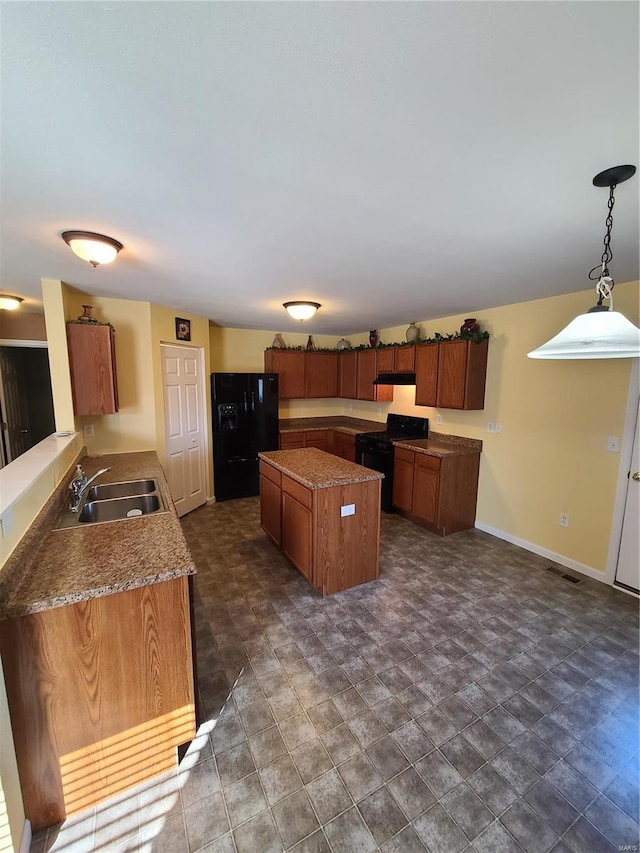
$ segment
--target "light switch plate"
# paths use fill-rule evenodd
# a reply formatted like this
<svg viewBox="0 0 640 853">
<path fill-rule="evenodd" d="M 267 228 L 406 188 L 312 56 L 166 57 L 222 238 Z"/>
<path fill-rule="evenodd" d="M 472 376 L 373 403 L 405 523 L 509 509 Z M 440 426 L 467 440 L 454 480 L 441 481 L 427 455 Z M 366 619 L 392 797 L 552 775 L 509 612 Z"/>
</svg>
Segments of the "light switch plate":
<svg viewBox="0 0 640 853">
<path fill-rule="evenodd" d="M 355 504 L 349 504 L 341 506 L 341 517 L 345 517 L 355 515 Z"/>
</svg>

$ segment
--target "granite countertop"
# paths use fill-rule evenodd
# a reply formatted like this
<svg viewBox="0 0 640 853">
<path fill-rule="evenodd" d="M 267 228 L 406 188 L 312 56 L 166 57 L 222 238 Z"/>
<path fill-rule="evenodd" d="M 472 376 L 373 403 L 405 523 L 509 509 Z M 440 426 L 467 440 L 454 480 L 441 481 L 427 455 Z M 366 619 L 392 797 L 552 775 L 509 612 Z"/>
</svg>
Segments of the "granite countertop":
<svg viewBox="0 0 640 853">
<path fill-rule="evenodd" d="M 315 448 L 304 448 L 291 450 L 260 452 L 259 457 L 272 465 L 278 470 L 310 489 L 318 489 L 382 479 L 384 474 L 361 466 Z"/>
<path fill-rule="evenodd" d="M 328 417 L 300 418 L 283 419 L 279 420 L 279 429 L 281 433 L 305 431 L 333 429 L 346 433 L 355 435 L 361 433 L 386 430 L 386 424 L 376 421 L 372 421 L 344 416 L 332 416 Z"/>
<path fill-rule="evenodd" d="M 482 441 L 448 434 L 431 432 L 428 439 L 407 440 L 394 442 L 395 446 L 427 455 L 443 458 L 447 457 L 479 454 L 482 450 Z"/>
<path fill-rule="evenodd" d="M 67 503 L 69 476 L 61 483 L 24 538 L 25 546 L 19 546 L 9 560 L 7 580 L 0 592 L 0 619 L 14 618 L 195 573 L 196 568 L 182 531 L 161 466 L 155 452 L 139 452 L 82 458 L 81 462 L 88 477 L 100 468 L 110 466 L 111 470 L 99 478 L 97 484 L 155 477 L 167 509 L 150 515 L 99 524 L 85 524 L 58 530 L 50 529 Z"/>
</svg>

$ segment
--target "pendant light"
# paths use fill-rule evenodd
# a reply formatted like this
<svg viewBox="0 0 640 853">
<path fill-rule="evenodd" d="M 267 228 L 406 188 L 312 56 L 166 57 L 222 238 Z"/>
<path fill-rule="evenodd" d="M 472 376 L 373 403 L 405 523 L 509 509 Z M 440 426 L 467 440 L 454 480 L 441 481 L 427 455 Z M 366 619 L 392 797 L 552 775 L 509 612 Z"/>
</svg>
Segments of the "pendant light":
<svg viewBox="0 0 640 853">
<path fill-rule="evenodd" d="M 610 187 L 602 261 L 589 272 L 589 279 L 596 281 L 597 304 L 573 320 L 557 335 L 533 351 L 528 353 L 528 357 L 536 359 L 598 359 L 640 357 L 640 330 L 621 313 L 613 310 L 613 292 L 614 282 L 609 272 L 609 265 L 612 261 L 611 238 L 613 223 L 614 191 L 616 186 L 632 177 L 637 170 L 634 165 L 622 165 L 605 170 L 593 178 L 593 184 L 598 187 Z M 610 305 L 602 304 L 607 299 Z"/>
<path fill-rule="evenodd" d="M 292 317 L 298 320 L 303 321 L 311 318 L 321 306 L 319 303 L 307 301 L 290 301 L 283 303 L 283 306 Z"/>
<path fill-rule="evenodd" d="M 67 243 L 75 254 L 82 259 L 89 262 L 94 268 L 101 264 L 111 263 L 123 247 L 121 243 L 113 238 L 92 232 L 72 230 L 74 231 L 66 231 L 61 234 L 62 239 Z"/>
</svg>

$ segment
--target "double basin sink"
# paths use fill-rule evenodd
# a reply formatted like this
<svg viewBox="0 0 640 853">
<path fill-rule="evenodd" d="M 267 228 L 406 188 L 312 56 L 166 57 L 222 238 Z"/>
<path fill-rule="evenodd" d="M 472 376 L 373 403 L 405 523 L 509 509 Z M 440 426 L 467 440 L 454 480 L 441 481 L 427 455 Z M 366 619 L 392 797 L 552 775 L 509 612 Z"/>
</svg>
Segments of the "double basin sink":
<svg viewBox="0 0 640 853">
<path fill-rule="evenodd" d="M 56 523 L 55 529 L 74 527 L 83 524 L 91 524 L 123 520 L 166 510 L 156 479 L 143 479 L 132 481 L 93 485 L 88 489 L 77 512 L 66 509 Z"/>
</svg>

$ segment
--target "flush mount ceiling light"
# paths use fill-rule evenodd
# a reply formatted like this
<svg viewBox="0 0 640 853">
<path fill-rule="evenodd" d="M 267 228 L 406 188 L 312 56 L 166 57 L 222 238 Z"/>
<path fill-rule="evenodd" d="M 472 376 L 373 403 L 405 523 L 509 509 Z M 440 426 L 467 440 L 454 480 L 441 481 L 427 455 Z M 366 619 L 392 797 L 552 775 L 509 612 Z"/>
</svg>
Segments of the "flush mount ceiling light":
<svg viewBox="0 0 640 853">
<path fill-rule="evenodd" d="M 614 190 L 616 186 L 632 177 L 637 169 L 632 165 L 622 165 L 605 170 L 593 178 L 593 184 L 598 187 L 610 187 L 604 244 L 601 262 L 590 271 L 589 278 L 596 282 L 597 304 L 570 322 L 568 326 L 546 343 L 528 353 L 528 357 L 538 359 L 595 359 L 640 357 L 640 330 L 621 313 L 613 310 L 613 280 L 609 273 L 609 266 L 613 256 L 610 243 L 613 224 Z M 605 299 L 609 300 L 610 305 L 602 304 Z"/>
<path fill-rule="evenodd" d="M 283 303 L 283 306 L 292 317 L 298 320 L 303 321 L 311 318 L 322 305 L 319 303 L 307 301 L 290 301 Z"/>
<path fill-rule="evenodd" d="M 2 294 L 0 294 L 0 310 L 8 310 L 10 311 L 18 309 L 20 305 L 23 301 L 23 299 L 19 297 Z"/>
<path fill-rule="evenodd" d="M 96 267 L 100 264 L 112 263 L 123 246 L 119 241 L 107 236 L 86 231 L 65 231 L 60 235 L 77 256 Z"/>
</svg>

